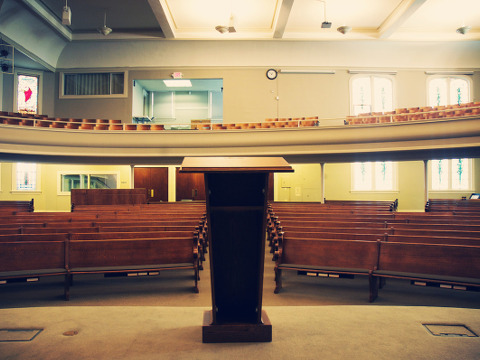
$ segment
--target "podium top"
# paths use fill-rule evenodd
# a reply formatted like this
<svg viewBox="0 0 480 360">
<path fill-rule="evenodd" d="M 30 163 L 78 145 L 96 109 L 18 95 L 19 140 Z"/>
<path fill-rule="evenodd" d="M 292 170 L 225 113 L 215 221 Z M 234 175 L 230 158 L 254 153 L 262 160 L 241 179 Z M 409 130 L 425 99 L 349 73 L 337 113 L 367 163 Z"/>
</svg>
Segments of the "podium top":
<svg viewBox="0 0 480 360">
<path fill-rule="evenodd" d="M 185 157 L 179 171 L 185 173 L 206 173 L 215 172 L 219 173 L 232 172 L 292 172 L 294 171 L 290 165 L 281 157 Z"/>
</svg>

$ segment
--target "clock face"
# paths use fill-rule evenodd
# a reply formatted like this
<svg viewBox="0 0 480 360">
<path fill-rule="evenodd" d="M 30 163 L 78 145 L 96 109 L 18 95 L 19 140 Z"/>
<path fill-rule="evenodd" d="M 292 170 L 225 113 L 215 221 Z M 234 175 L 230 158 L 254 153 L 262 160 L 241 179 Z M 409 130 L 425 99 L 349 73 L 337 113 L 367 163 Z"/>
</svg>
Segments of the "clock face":
<svg viewBox="0 0 480 360">
<path fill-rule="evenodd" d="M 276 78 L 277 76 L 277 71 L 274 69 L 269 69 L 268 71 L 267 69 L 266 75 L 268 79 L 272 80 Z"/>
</svg>

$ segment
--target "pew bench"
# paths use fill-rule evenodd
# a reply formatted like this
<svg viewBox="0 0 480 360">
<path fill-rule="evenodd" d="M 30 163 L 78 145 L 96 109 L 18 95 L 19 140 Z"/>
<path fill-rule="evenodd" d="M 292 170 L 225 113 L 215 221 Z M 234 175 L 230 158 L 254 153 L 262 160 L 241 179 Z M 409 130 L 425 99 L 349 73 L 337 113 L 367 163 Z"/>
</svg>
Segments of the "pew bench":
<svg viewBox="0 0 480 360">
<path fill-rule="evenodd" d="M 99 274 L 153 272 L 176 270 L 192 269 L 194 274 L 194 292 L 198 293 L 199 270 L 198 265 L 198 246 L 197 239 L 193 237 L 167 237 L 169 238 L 151 239 L 136 238 L 132 239 L 73 240 L 67 243 L 68 264 L 67 271 L 68 279 L 65 283 L 65 300 L 70 299 L 70 291 L 71 279 L 73 275 L 92 274 Z"/>
<path fill-rule="evenodd" d="M 373 302 L 378 296 L 379 280 L 388 278 L 409 280 L 418 285 L 434 284 L 442 288 L 463 289 L 480 289 L 480 246 L 433 244 L 401 243 L 380 241 L 378 244 L 379 250 L 378 263 L 371 275 L 370 298 Z"/>
<path fill-rule="evenodd" d="M 372 271 L 376 265 L 378 248 L 376 241 L 346 240 L 323 240 L 319 241 L 311 239 L 305 239 L 288 237 L 284 237 L 280 239 L 274 268 L 276 285 L 274 293 L 278 294 L 282 288 L 282 270 L 304 271 L 310 273 L 314 273 L 342 275 L 341 274 L 367 276 L 370 280 Z"/>
<path fill-rule="evenodd" d="M 34 210 L 34 201 L 33 199 L 29 201 L 24 201 L 6 200 L 0 201 L 0 212 L 3 213 L 10 213 L 14 214 L 18 212 L 33 212 Z"/>
<path fill-rule="evenodd" d="M 65 265 L 66 237 L 62 240 L 12 241 L 0 241 L 0 284 L 5 284 L 11 280 L 37 281 L 41 277 L 62 275 L 66 277 L 67 273 Z"/>
</svg>

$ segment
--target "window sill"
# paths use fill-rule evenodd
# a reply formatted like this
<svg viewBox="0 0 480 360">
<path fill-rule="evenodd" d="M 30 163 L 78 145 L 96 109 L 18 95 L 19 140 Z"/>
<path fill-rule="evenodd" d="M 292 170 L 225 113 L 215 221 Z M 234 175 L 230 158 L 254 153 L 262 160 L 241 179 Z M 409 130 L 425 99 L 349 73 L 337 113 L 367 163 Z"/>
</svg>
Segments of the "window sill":
<svg viewBox="0 0 480 360">
<path fill-rule="evenodd" d="M 475 192 L 475 190 L 474 189 L 470 189 L 454 190 L 433 190 L 429 189 L 429 193 L 450 193 L 454 194 L 455 193 L 464 193 Z"/>
<path fill-rule="evenodd" d="M 40 190 L 13 190 L 9 192 L 12 194 L 40 194 L 43 192 Z"/>
<path fill-rule="evenodd" d="M 350 193 L 360 194 L 363 193 L 368 193 L 385 194 L 398 194 L 399 192 L 399 190 L 351 190 Z"/>
</svg>

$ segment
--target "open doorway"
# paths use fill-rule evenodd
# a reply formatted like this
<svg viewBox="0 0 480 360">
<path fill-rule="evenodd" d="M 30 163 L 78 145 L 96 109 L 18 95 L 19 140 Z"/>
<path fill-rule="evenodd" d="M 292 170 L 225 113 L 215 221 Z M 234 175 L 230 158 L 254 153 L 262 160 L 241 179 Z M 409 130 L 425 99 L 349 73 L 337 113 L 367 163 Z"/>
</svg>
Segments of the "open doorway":
<svg viewBox="0 0 480 360">
<path fill-rule="evenodd" d="M 195 129 L 204 126 L 223 122 L 223 79 L 182 79 L 182 83 L 177 79 L 165 81 L 160 79 L 139 79 L 133 81 L 132 123 L 139 123 L 163 124 L 166 129 L 180 130 Z"/>
</svg>

